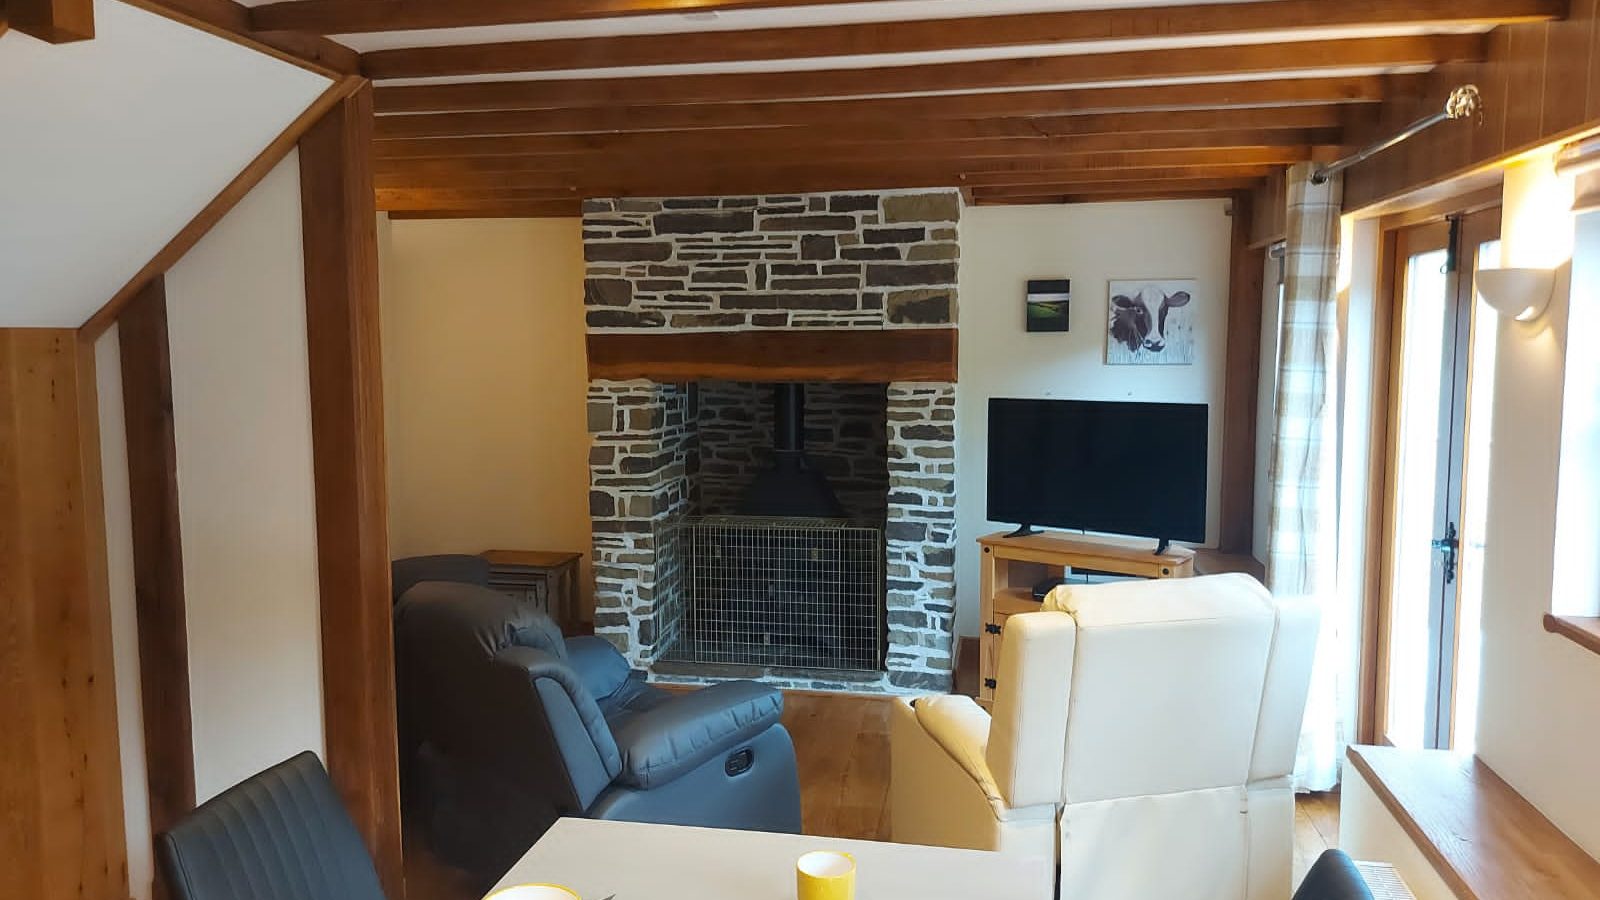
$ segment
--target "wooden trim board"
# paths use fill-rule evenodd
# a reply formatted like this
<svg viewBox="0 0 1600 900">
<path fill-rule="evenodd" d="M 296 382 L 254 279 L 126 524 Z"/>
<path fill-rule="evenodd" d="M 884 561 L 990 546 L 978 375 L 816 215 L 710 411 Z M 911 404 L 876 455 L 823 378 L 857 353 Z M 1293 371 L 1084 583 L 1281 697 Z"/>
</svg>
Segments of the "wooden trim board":
<svg viewBox="0 0 1600 900">
<path fill-rule="evenodd" d="M 368 847 L 389 898 L 404 899 L 392 630 L 375 212 L 370 153 L 373 114 L 371 87 L 362 84 L 305 132 L 299 147 L 321 619 L 324 718 L 328 769 Z"/>
<path fill-rule="evenodd" d="M 334 83 L 265 148 L 110 299 L 79 328 L 80 338 L 91 343 L 113 324 L 122 310 L 154 279 L 164 274 L 211 230 L 230 211 L 295 147 L 302 136 L 331 109 L 366 84 L 365 79 L 351 75 Z"/>
<path fill-rule="evenodd" d="M 589 380 L 619 380 L 646 379 L 666 383 L 708 379 L 771 381 L 889 382 L 900 381 L 951 382 L 957 381 L 957 333 L 955 328 L 907 328 L 903 329 L 831 329 L 733 332 L 715 331 L 664 333 L 590 333 L 587 339 Z"/>
<path fill-rule="evenodd" d="M 1351 746 L 1346 753 L 1350 762 L 1449 887 L 1462 900 L 1535 900 L 1600 898 L 1600 865 L 1478 758 L 1444 751 L 1412 751 L 1385 747 Z"/>
<path fill-rule="evenodd" d="M 48 43 L 59 44 L 93 39 L 95 32 L 93 0 L 5 0 L 5 6 L 0 8 L 0 35 L 9 27 Z"/>
<path fill-rule="evenodd" d="M 1559 616 L 1547 613 L 1543 620 L 1544 629 L 1548 632 L 1568 638 L 1591 652 L 1600 654 L 1600 617 Z"/>
<path fill-rule="evenodd" d="M 157 277 L 124 309 L 118 321 L 128 466 L 140 681 L 151 834 L 160 834 L 173 826 L 196 806 L 185 595 L 166 300 L 163 277 Z"/>
<path fill-rule="evenodd" d="M 1225 360 L 1221 463 L 1220 532 L 1217 536 L 1218 549 L 1225 553 L 1251 554 L 1254 532 L 1257 411 L 1265 249 L 1251 249 L 1254 209 L 1250 191 L 1235 192 L 1232 205 L 1231 271 Z"/>
</svg>

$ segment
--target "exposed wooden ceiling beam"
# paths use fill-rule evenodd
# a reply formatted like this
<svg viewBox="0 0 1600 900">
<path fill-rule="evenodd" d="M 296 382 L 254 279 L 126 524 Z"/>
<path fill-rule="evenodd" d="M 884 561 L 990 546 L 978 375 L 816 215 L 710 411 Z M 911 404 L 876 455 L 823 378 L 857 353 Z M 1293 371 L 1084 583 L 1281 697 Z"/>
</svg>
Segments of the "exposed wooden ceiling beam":
<svg viewBox="0 0 1600 900">
<path fill-rule="evenodd" d="M 1449 34 L 1185 48 L 916 65 L 778 72 L 524 81 L 522 90 L 534 108 L 797 99 L 1082 84 L 1135 79 L 1218 77 L 1325 68 L 1397 67 L 1482 58 L 1485 45 L 1483 34 Z M 538 56 L 537 45 L 478 44 L 435 48 L 414 48 L 367 53 L 362 56 L 362 72 L 375 79 L 451 76 L 521 72 Z"/>
<path fill-rule="evenodd" d="M 1207 150 L 1166 150 L 1104 153 L 1067 157 L 1022 157 L 1014 158 L 839 162 L 783 165 L 755 163 L 738 166 L 617 167 L 568 172 L 538 170 L 476 171 L 461 164 L 474 161 L 437 160 L 426 166 L 414 164 L 395 168 L 380 166 L 374 180 L 378 190 L 438 188 L 520 190 L 550 196 L 708 196 L 909 187 L 1020 184 L 1077 180 L 1103 170 L 1136 170 L 1141 174 L 1163 171 L 1176 172 L 1187 166 L 1259 166 L 1284 165 L 1312 157 L 1311 146 Z"/>
<path fill-rule="evenodd" d="M 340 0 L 296 0 L 261 5 L 253 11 L 253 25 L 259 29 L 280 29 L 322 34 L 336 34 L 628 17 L 640 15 L 709 13 L 750 9 L 824 5 L 875 0 L 532 0 Z"/>
<path fill-rule="evenodd" d="M 1085 203 L 1133 202 L 1194 199 L 1225 199 L 1231 197 L 1235 192 L 1231 190 L 1210 190 L 1182 191 L 1155 189 L 1132 189 L 1127 191 L 1101 194 L 1059 194 L 1032 196 L 1013 196 L 996 197 L 974 196 L 975 205 L 1065 205 Z"/>
<path fill-rule="evenodd" d="M 973 188 L 974 196 L 979 198 L 1024 197 L 1060 194 L 1118 193 L 1133 190 L 1237 190 L 1251 188 L 1268 173 L 1264 171 L 1217 175 L 1180 172 L 1171 177 L 1158 178 L 1141 175 L 1136 172 L 1117 173 L 1115 178 L 1096 181 L 1068 180 Z"/>
<path fill-rule="evenodd" d="M 128 4 L 179 22 L 329 77 L 334 78 L 356 73 L 359 69 L 359 55 L 352 49 L 327 38 L 303 33 L 258 31 L 251 28 L 248 8 L 233 0 L 122 0 Z"/>
<path fill-rule="evenodd" d="M 93 0 L 4 0 L 0 5 L 0 35 L 9 27 L 47 43 L 59 44 L 92 39 L 95 34 Z"/>
<path fill-rule="evenodd" d="M 758 152 L 734 142 L 723 148 L 706 148 L 694 153 L 693 163 L 702 166 L 737 165 L 755 158 L 765 165 L 838 160 L 884 160 L 964 158 L 1064 157 L 1103 152 L 1317 145 L 1340 144 L 1338 129 L 1254 130 L 1198 132 L 1104 134 L 1062 137 L 1007 138 L 960 141 L 885 142 L 811 145 L 798 142 L 763 146 Z M 614 153 L 581 153 L 529 154 L 528 138 L 509 137 L 376 142 L 379 159 L 419 158 L 459 158 L 473 156 L 524 156 L 530 168 L 564 171 L 658 165 L 670 168 L 683 163 L 683 151 L 670 147 L 652 150 L 626 150 Z"/>
<path fill-rule="evenodd" d="M 502 82 L 376 89 L 379 112 L 416 112 L 454 109 L 516 112 L 498 121 L 512 133 L 534 134 L 798 125 L 849 126 L 915 119 L 980 119 L 996 117 L 1054 115 L 1096 111 L 1381 101 L 1396 80 L 1365 76 L 1005 92 L 937 96 L 751 103 L 719 103 L 572 109 L 541 109 L 524 106 L 513 97 L 524 82 Z"/>
<path fill-rule="evenodd" d="M 1173 6 L 1152 8 L 1073 10 L 1055 12 L 746 30 L 612 36 L 384 50 L 367 54 L 374 74 L 388 68 L 438 67 L 454 69 L 479 65 L 477 53 L 512 61 L 520 71 L 549 71 L 656 65 L 688 65 L 720 62 L 784 60 L 874 54 L 933 52 L 979 48 L 1032 47 L 1127 39 L 1282 32 L 1295 29 L 1385 26 L 1437 27 L 1486 26 L 1556 19 L 1566 14 L 1566 0 L 1358 0 L 1349 3 L 1324 0 L 1277 0 L 1270 2 Z"/>
<path fill-rule="evenodd" d="M 1173 132 L 1255 128 L 1327 128 L 1343 126 L 1343 113 L 1339 105 L 1321 105 L 1228 109 L 1204 109 L 1031 118 L 1007 117 L 984 119 L 898 120 L 859 124 L 847 130 L 815 127 L 770 127 L 755 129 L 712 129 L 617 133 L 550 133 L 528 142 L 543 152 L 557 153 L 729 147 L 791 146 L 797 143 L 853 143 L 916 140 L 962 140 L 1164 131 Z M 380 116 L 375 130 L 379 140 L 422 138 L 520 135 L 520 111 L 443 114 L 413 114 Z"/>
</svg>

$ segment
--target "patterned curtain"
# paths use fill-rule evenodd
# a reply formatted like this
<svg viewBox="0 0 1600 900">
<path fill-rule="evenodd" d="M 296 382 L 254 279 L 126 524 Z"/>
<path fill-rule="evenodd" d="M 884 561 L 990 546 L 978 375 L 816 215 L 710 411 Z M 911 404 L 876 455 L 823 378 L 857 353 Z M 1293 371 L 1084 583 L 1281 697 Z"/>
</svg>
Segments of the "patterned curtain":
<svg viewBox="0 0 1600 900">
<path fill-rule="evenodd" d="M 1336 589 L 1337 549 L 1337 288 L 1342 182 L 1338 177 L 1324 185 L 1311 184 L 1312 164 L 1298 164 L 1289 170 L 1285 277 L 1280 344 L 1276 425 L 1271 464 L 1271 494 L 1267 572 L 1268 587 L 1278 596 L 1309 596 L 1323 606 L 1322 628 L 1295 775 L 1297 790 L 1329 790 L 1338 783 L 1339 765 L 1349 734 L 1341 691 L 1344 643 L 1354 636 L 1341 633 L 1344 616 L 1334 607 L 1341 602 Z"/>
</svg>

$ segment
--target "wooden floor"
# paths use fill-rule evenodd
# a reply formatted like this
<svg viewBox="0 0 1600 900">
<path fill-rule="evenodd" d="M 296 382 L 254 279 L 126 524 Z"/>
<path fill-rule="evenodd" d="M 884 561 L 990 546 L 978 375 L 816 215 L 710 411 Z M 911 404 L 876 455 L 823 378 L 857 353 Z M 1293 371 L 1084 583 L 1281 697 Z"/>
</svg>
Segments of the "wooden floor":
<svg viewBox="0 0 1600 900">
<path fill-rule="evenodd" d="M 803 828 L 806 834 L 873 840 L 889 840 L 888 793 L 889 781 L 888 700 L 876 698 L 790 694 L 786 698 L 784 722 L 795 742 L 802 790 Z M 1296 883 L 1322 850 L 1335 845 L 1338 832 L 1338 796 L 1334 794 L 1303 796 L 1297 805 L 1295 845 Z M 406 849 L 408 896 L 413 900 L 474 900 L 478 896 L 464 878 L 436 862 L 418 840 L 408 840 Z"/>
</svg>

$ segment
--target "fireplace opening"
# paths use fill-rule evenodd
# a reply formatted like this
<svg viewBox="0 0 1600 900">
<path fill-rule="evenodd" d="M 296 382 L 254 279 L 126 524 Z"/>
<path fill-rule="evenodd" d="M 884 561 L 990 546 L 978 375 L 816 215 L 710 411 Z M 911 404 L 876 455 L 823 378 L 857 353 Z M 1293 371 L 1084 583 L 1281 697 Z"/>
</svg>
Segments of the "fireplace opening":
<svg viewBox="0 0 1600 900">
<path fill-rule="evenodd" d="M 656 591 L 662 662 L 669 666 L 714 665 L 882 673 L 885 639 L 885 523 L 889 491 L 886 385 L 700 382 L 696 387 L 696 500 L 684 514 L 663 519 L 656 529 Z"/>
<path fill-rule="evenodd" d="M 739 513 L 748 516 L 842 518 L 845 513 L 824 473 L 812 465 L 805 452 L 805 385 L 796 383 L 779 383 L 772 386 L 772 462 L 767 468 L 757 473 L 741 499 Z"/>
</svg>

